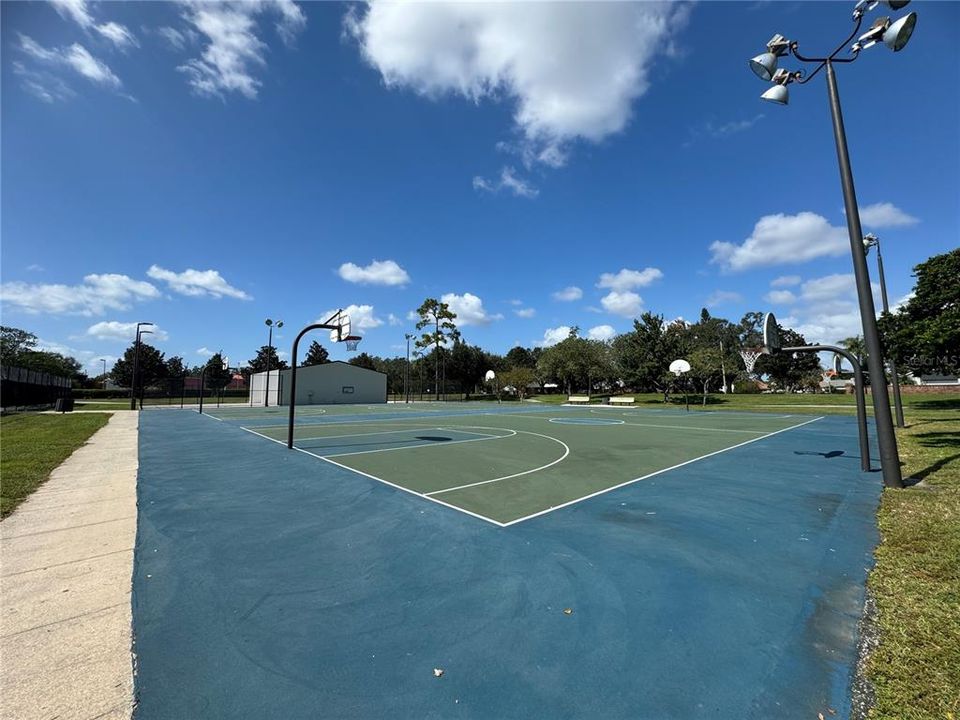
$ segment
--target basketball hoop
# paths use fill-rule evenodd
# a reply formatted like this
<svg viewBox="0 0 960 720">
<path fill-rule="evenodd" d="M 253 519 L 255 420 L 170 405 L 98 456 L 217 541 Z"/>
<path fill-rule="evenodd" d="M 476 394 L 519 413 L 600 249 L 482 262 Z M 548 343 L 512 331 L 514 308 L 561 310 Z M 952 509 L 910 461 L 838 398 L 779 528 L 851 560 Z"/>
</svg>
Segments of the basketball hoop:
<svg viewBox="0 0 960 720">
<path fill-rule="evenodd" d="M 755 363 L 763 353 L 764 355 L 763 348 L 751 348 L 739 350 L 739 353 L 744 363 L 747 373 L 753 375 Z"/>
<path fill-rule="evenodd" d="M 359 342 L 362 340 L 362 336 L 348 336 L 343 339 L 343 343 L 344 342 L 348 351 L 353 352 L 357 350 Z"/>
</svg>

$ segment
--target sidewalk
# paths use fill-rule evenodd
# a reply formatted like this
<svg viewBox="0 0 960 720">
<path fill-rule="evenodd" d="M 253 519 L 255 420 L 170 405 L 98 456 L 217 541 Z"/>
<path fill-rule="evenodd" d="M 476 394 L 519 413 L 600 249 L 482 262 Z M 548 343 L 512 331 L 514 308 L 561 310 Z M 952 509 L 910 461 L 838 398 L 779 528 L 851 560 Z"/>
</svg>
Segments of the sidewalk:
<svg viewBox="0 0 960 720">
<path fill-rule="evenodd" d="M 14 720 L 81 720 L 130 718 L 132 708 L 131 612 L 130 601 L 133 550 L 136 530 L 136 483 L 138 464 L 138 412 L 119 413 L 51 474 L 50 479 L 0 525 L 0 593 L 0 718 Z"/>
</svg>

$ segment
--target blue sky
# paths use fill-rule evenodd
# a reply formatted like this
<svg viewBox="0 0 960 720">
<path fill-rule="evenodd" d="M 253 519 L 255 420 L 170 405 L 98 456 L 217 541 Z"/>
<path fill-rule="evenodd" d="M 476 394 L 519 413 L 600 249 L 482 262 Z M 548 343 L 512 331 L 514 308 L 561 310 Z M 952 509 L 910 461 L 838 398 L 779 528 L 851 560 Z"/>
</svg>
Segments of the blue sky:
<svg viewBox="0 0 960 720">
<path fill-rule="evenodd" d="M 792 86 L 787 108 L 759 101 L 766 86 L 746 66 L 775 31 L 800 42 L 801 53 L 827 52 L 850 32 L 853 3 L 362 5 L 278 2 L 232 4 L 70 2 L 2 4 L 2 322 L 37 333 L 44 347 L 74 355 L 94 374 L 121 354 L 139 320 L 156 322 L 155 346 L 194 365 L 221 348 L 234 364 L 249 360 L 267 339 L 266 317 L 285 321 L 276 343 L 287 353 L 295 330 L 339 307 L 350 308 L 365 351 L 386 356 L 402 354 L 411 311 L 427 297 L 444 298 L 457 311 L 464 338 L 491 351 L 556 342 L 571 325 L 602 340 L 628 329 L 643 310 L 696 319 L 702 306 L 736 321 L 747 310 L 772 310 L 811 341 L 831 342 L 859 331 L 849 250 L 824 81 Z M 876 45 L 838 73 L 864 229 L 880 235 L 892 302 L 911 291 L 913 265 L 960 245 L 960 103 L 950 74 L 960 63 L 954 28 L 960 27 L 960 2 L 913 2 L 920 19 L 910 45 L 898 54 Z M 330 347 L 332 358 L 348 358 L 343 347 Z"/>
</svg>

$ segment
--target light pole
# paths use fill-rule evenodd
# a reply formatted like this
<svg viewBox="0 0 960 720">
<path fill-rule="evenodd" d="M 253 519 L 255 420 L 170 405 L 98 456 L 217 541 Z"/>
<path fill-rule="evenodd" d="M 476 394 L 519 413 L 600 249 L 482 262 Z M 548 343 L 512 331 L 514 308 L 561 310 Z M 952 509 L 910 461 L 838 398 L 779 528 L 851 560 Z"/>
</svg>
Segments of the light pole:
<svg viewBox="0 0 960 720">
<path fill-rule="evenodd" d="M 106 390 L 107 384 L 106 361 L 103 357 L 99 361 L 103 363 L 103 389 Z"/>
<path fill-rule="evenodd" d="M 139 371 L 139 352 L 142 332 L 151 333 L 153 331 L 141 331 L 141 326 L 152 326 L 155 324 L 148 322 L 140 322 L 136 324 L 136 333 L 134 359 L 132 371 L 131 384 L 131 388 L 130 409 L 135 411 L 137 399 L 137 379 Z"/>
<path fill-rule="evenodd" d="M 264 406 L 269 407 L 270 367 L 270 358 L 272 350 L 272 331 L 274 326 L 278 328 L 278 329 L 283 327 L 283 321 L 278 321 L 275 323 L 269 318 L 265 320 L 265 322 L 269 329 L 268 338 L 268 349 L 266 357 L 266 374 L 265 397 Z"/>
<path fill-rule="evenodd" d="M 404 389 L 405 403 L 410 403 L 410 398 L 409 386 L 410 382 L 410 340 L 415 336 L 406 332 L 405 336 L 406 342 L 406 361 L 404 381 Z"/>
<path fill-rule="evenodd" d="M 883 310 L 884 315 L 890 314 L 889 302 L 886 288 L 885 277 L 879 238 L 871 233 L 863 237 L 864 253 L 869 254 L 870 247 L 875 247 L 877 252 L 877 260 Z M 890 357 L 888 362 L 891 378 L 897 426 L 903 428 L 905 424 L 898 374 L 894 358 Z"/>
<path fill-rule="evenodd" d="M 863 250 L 863 236 L 851 168 L 834 67 L 835 63 L 855 62 L 861 51 L 881 42 L 894 51 L 902 50 L 912 34 L 916 23 L 916 13 L 910 13 L 892 22 L 889 17 L 879 17 L 867 32 L 860 36 L 850 49 L 852 56 L 847 58 L 836 57 L 859 32 L 865 14 L 880 4 L 877 0 L 859 0 L 853 12 L 854 31 L 827 57 L 805 57 L 798 52 L 798 43 L 777 34 L 767 44 L 768 51 L 749 60 L 749 66 L 758 77 L 773 83 L 772 87 L 762 94 L 762 99 L 785 106 L 789 99 L 787 85 L 791 83 L 806 84 L 822 69 L 826 68 L 828 95 L 831 113 L 861 318 L 866 349 L 884 486 L 902 489 L 903 483 L 885 376 L 884 364 L 865 254 Z M 817 64 L 816 68 L 808 75 L 801 71 L 789 72 L 777 67 L 779 59 L 790 52 L 800 62 Z M 896 11 L 907 4 L 910 0 L 884 0 L 883 4 Z"/>
</svg>

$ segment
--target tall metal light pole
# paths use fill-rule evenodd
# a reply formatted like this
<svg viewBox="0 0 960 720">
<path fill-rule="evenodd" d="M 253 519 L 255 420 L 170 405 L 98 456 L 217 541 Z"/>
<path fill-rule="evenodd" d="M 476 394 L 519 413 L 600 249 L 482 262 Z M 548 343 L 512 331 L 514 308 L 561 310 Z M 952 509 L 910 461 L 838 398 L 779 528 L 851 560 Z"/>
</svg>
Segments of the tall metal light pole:
<svg viewBox="0 0 960 720">
<path fill-rule="evenodd" d="M 877 252 L 877 260 L 883 310 L 884 315 L 890 314 L 890 310 L 885 280 L 885 276 L 879 238 L 871 233 L 863 237 L 864 251 L 868 255 L 870 247 L 875 247 Z M 905 427 L 904 415 L 900 390 L 899 377 L 894 358 L 890 357 L 887 361 L 890 371 L 896 419 L 897 427 Z"/>
<path fill-rule="evenodd" d="M 805 57 L 798 52 L 798 43 L 777 34 L 767 43 L 767 52 L 750 59 L 749 64 L 755 75 L 774 84 L 760 97 L 776 104 L 786 105 L 789 99 L 787 85 L 791 83 L 806 84 L 822 69 L 826 68 L 828 96 L 831 113 L 862 325 L 866 349 L 884 486 L 902 489 L 903 483 L 886 382 L 883 357 L 865 254 L 863 250 L 863 237 L 834 68 L 834 64 L 853 62 L 858 58 L 861 51 L 881 42 L 894 51 L 900 51 L 911 37 L 916 21 L 916 13 L 911 13 L 892 22 L 889 17 L 878 18 L 867 33 L 861 35 L 850 49 L 853 57 L 843 58 L 836 57 L 859 32 L 864 14 L 878 5 L 878 0 L 859 0 L 853 12 L 854 31 L 827 57 Z M 779 58 L 789 53 L 801 62 L 818 64 L 808 76 L 802 71 L 790 72 L 777 68 Z M 907 5 L 910 0 L 886 0 L 882 3 L 895 10 Z"/>
<path fill-rule="evenodd" d="M 139 369 L 139 355 L 141 332 L 141 326 L 152 326 L 155 324 L 148 322 L 140 322 L 136 324 L 136 333 L 134 359 L 131 378 L 130 410 L 136 410 L 137 386 L 137 380 Z"/>
<path fill-rule="evenodd" d="M 269 407 L 270 367 L 270 359 L 272 348 L 272 331 L 274 326 L 278 328 L 278 329 L 283 327 L 283 321 L 278 321 L 275 323 L 269 318 L 265 320 L 265 324 L 269 327 L 268 340 L 268 350 L 266 356 L 266 374 L 265 397 L 264 406 Z"/>
<path fill-rule="evenodd" d="M 409 386 L 410 382 L 410 340 L 415 336 L 406 332 L 405 336 L 406 342 L 406 361 L 404 381 L 404 389 L 405 403 L 410 403 L 410 398 Z"/>
<path fill-rule="evenodd" d="M 103 389 L 106 389 L 107 385 L 106 362 L 105 358 L 101 358 L 100 360 L 103 364 Z"/>
</svg>

